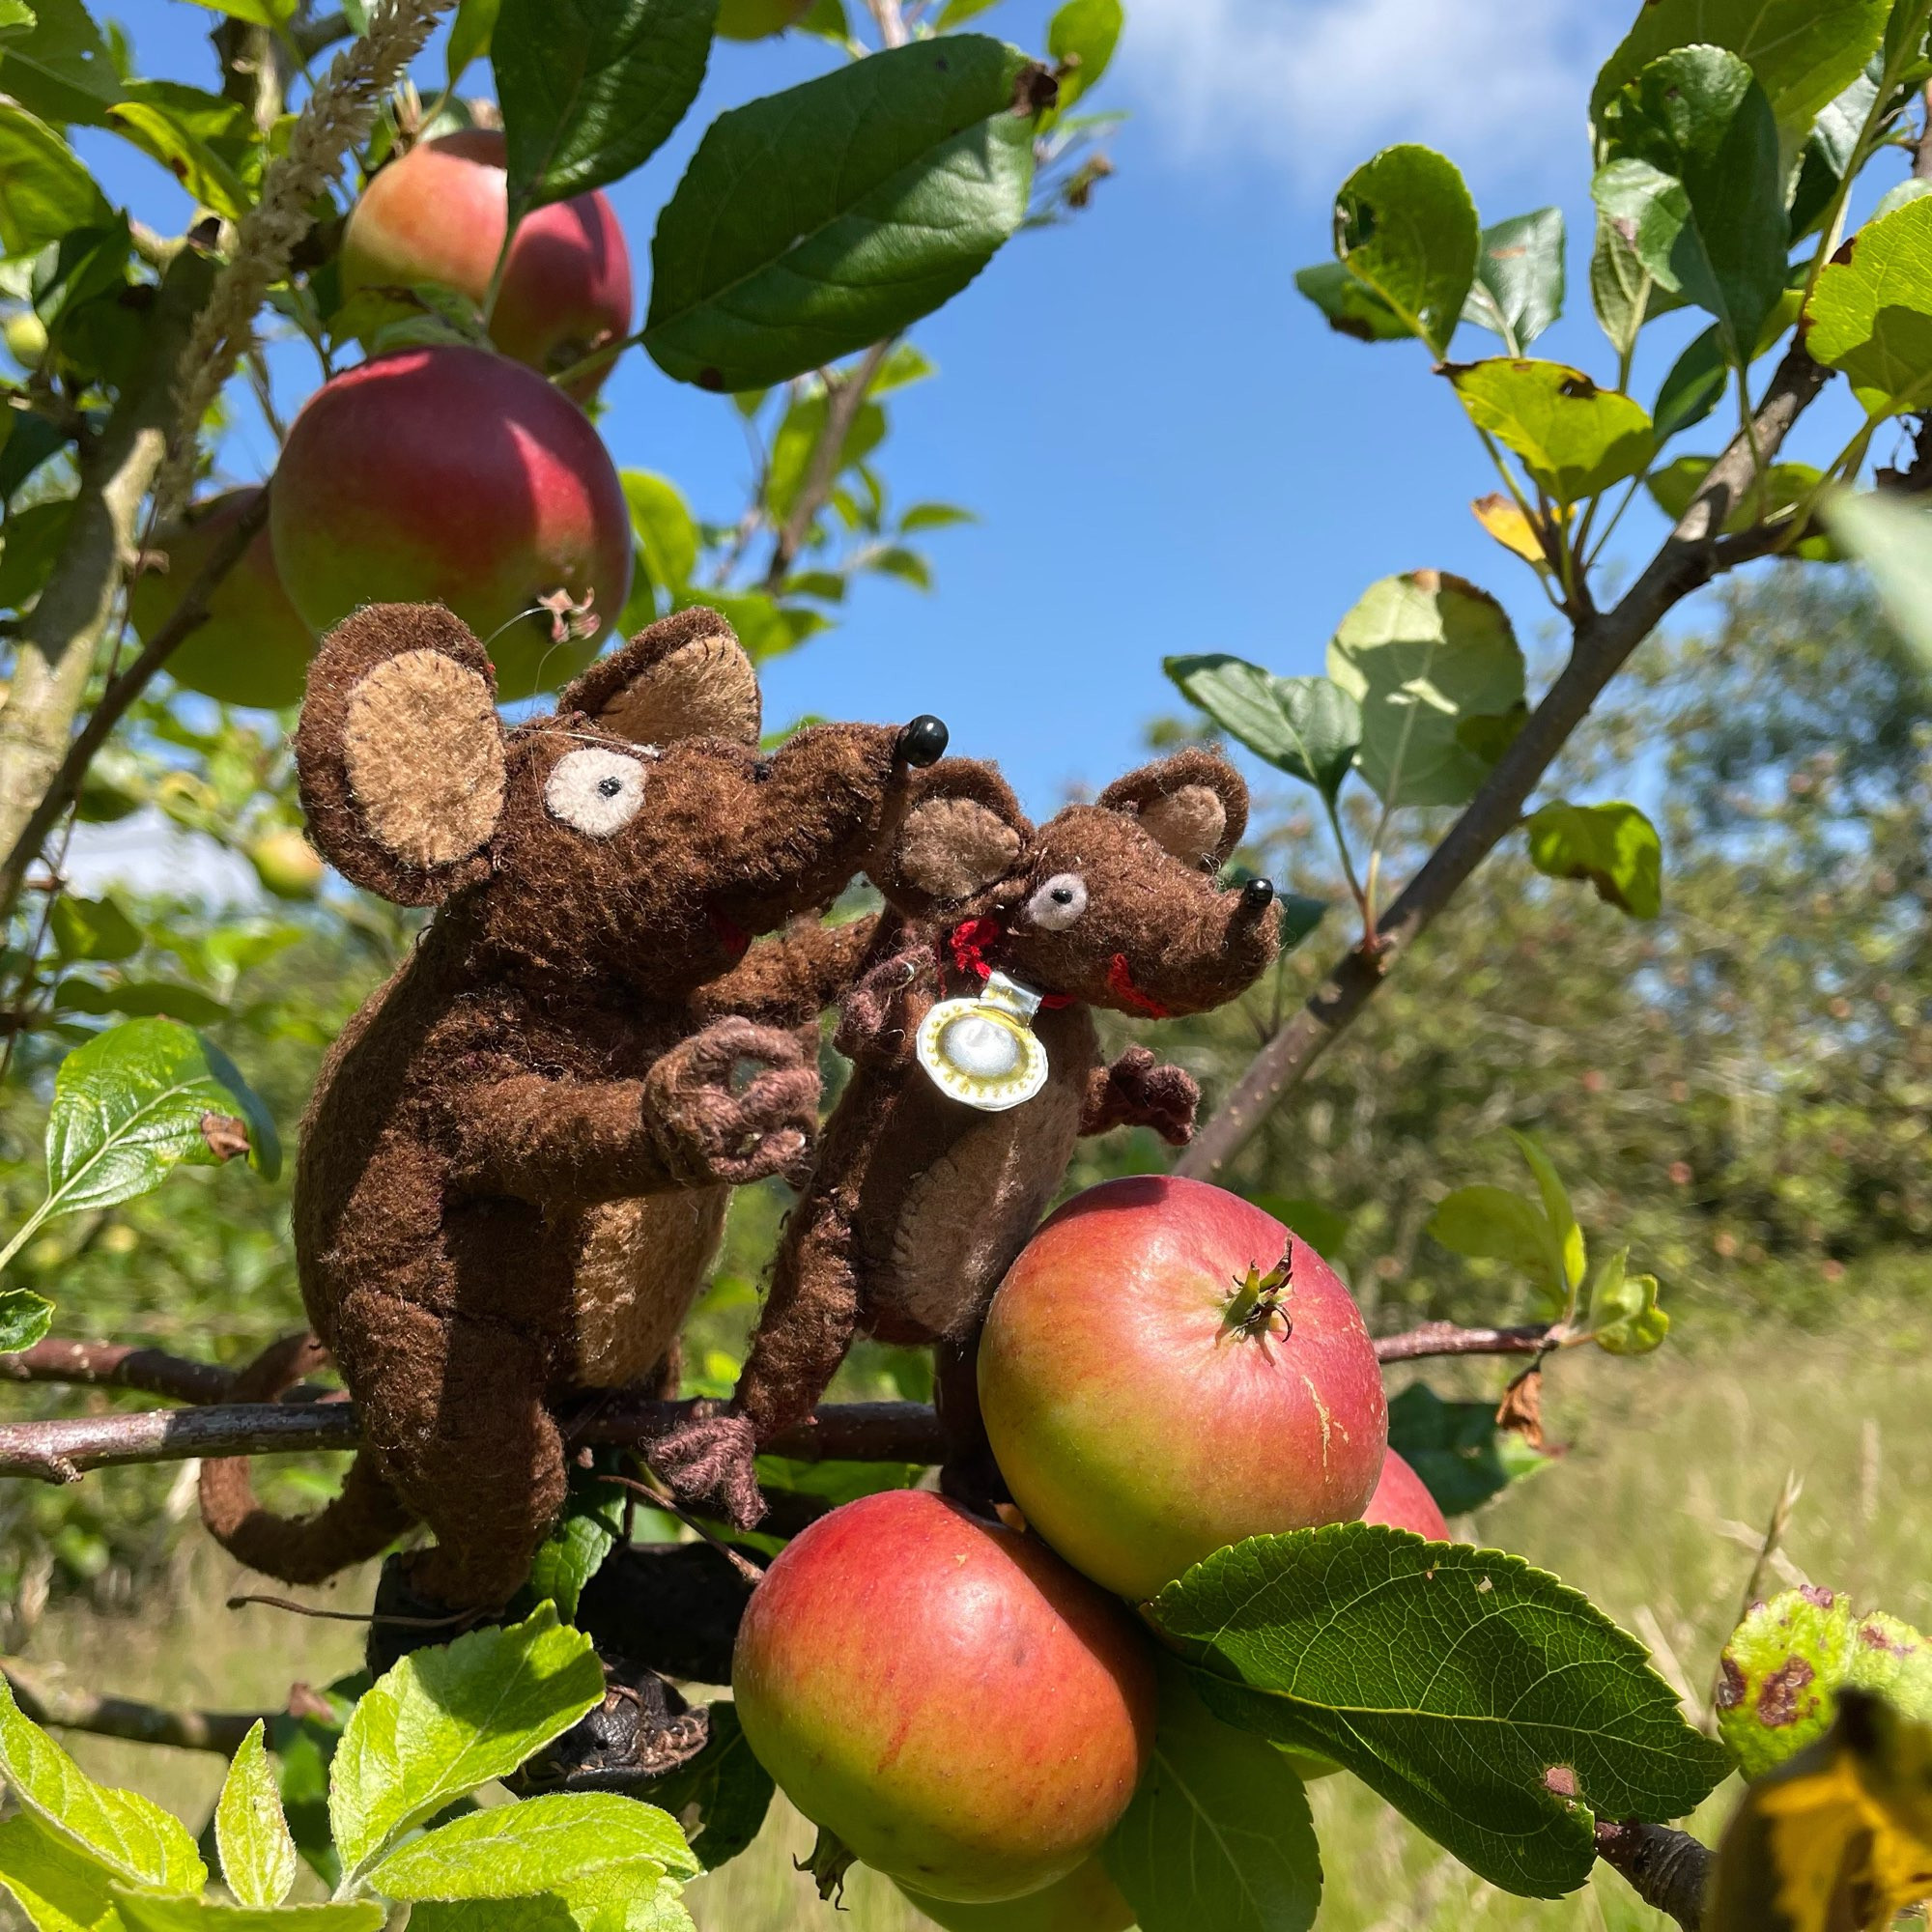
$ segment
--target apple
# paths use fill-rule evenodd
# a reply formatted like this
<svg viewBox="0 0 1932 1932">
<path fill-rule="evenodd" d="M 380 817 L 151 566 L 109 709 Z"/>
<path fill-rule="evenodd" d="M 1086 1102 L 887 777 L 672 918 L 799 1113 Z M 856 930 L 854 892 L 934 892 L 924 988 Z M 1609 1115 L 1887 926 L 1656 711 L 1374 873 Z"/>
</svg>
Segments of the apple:
<svg viewBox="0 0 1932 1932">
<path fill-rule="evenodd" d="M 503 134 L 471 128 L 419 144 L 373 177 L 350 213 L 339 259 L 345 298 L 371 288 L 431 284 L 450 288 L 484 305 L 509 218 Z M 594 191 L 531 211 L 518 224 L 488 323 L 491 338 L 504 354 L 546 374 L 556 374 L 632 328 L 633 290 L 629 252 L 612 208 L 603 192 Z M 582 402 L 597 393 L 613 361 L 572 382 L 569 391 Z"/>
<path fill-rule="evenodd" d="M 1014 1263 L 993 1299 L 980 1349 L 977 1378 L 988 1435 L 1001 1471 L 1027 1523 L 1087 1576 L 1129 1599 L 1144 1600 L 1214 1549 L 1255 1536 L 1357 1519 L 1375 1490 L 1387 1447 L 1387 1408 L 1378 1364 L 1358 1307 L 1318 1253 L 1255 1205 L 1194 1179 L 1144 1175 L 1106 1182 L 1076 1196 L 1047 1220 Z"/>
<path fill-rule="evenodd" d="M 752 41 L 780 34 L 798 22 L 810 9 L 813 0 L 721 0 L 715 32 L 719 37 L 738 41 Z"/>
<path fill-rule="evenodd" d="M 264 888 L 275 897 L 293 900 L 314 899 L 320 888 L 325 868 L 323 861 L 299 831 L 285 828 L 265 834 L 249 843 L 244 852 Z"/>
<path fill-rule="evenodd" d="M 1123 1811 L 1151 1752 L 1156 1693 L 1149 1640 L 1119 1606 L 1067 1568 L 1038 1541 L 926 1492 L 892 1491 L 865 1497 L 825 1515 L 785 1547 L 753 1592 L 735 1644 L 732 1680 L 738 1714 L 753 1752 L 801 1811 L 838 1841 L 813 1865 L 828 1878 L 847 1854 L 934 1900 L 982 1902 L 1020 1897 L 1067 1877 L 1091 1857 Z"/>
<path fill-rule="evenodd" d="M 182 687 L 233 704 L 271 709 L 294 705 L 301 699 L 316 640 L 285 590 L 277 571 L 269 530 L 262 528 L 211 596 L 208 615 L 167 657 L 165 670 Z M 257 488 L 232 491 L 195 507 L 180 527 L 159 537 L 154 547 L 167 555 L 166 571 L 144 569 L 134 582 L 129 607 L 130 623 L 145 642 L 170 618 L 218 544 L 260 496 Z"/>
<path fill-rule="evenodd" d="M 1448 1524 L 1433 1494 L 1408 1463 L 1391 1447 L 1387 1453 L 1378 1481 L 1361 1520 L 1410 1531 L 1432 1541 L 1445 1542 L 1451 1540 Z"/>
<path fill-rule="evenodd" d="M 965 1904 L 927 1898 L 900 1886 L 901 1893 L 923 1914 L 947 1932 L 1129 1932 L 1135 1922 L 1134 1910 L 1117 1889 L 1098 1857 L 1094 1857 L 1066 1877 L 1042 1889 L 1014 1900 L 984 1904 Z"/>
<path fill-rule="evenodd" d="M 22 368 L 31 369 L 38 367 L 46 351 L 48 339 L 46 328 L 37 314 L 30 310 L 22 310 L 8 317 L 0 332 L 9 353 Z"/>
<path fill-rule="evenodd" d="M 594 611 L 607 622 L 624 606 L 633 565 L 627 504 L 614 468 L 583 412 L 544 379 L 505 357 L 466 346 L 436 346 L 385 355 L 334 377 L 308 399 L 292 425 L 273 479 L 270 524 L 275 563 L 298 611 L 318 636 L 364 602 L 441 601 L 469 625 L 491 652 L 503 697 L 519 697 L 557 685 L 588 663 L 599 646 L 595 638 L 554 640 L 552 615 L 537 601 L 562 587 L 576 600 L 594 595 Z"/>
</svg>

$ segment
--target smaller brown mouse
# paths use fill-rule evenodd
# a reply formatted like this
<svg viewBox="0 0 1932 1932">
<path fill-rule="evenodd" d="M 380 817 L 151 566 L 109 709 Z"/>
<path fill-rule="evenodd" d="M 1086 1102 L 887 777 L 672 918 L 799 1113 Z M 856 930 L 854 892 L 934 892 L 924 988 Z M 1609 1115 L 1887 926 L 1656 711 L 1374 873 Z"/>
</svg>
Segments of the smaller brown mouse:
<svg viewBox="0 0 1932 1932">
<path fill-rule="evenodd" d="M 854 1063 L 850 1080 L 824 1131 L 810 1185 L 784 1229 L 764 1316 L 730 1404 L 688 1422 L 650 1449 L 652 1463 L 682 1498 L 748 1526 L 764 1513 L 753 1462 L 759 1445 L 808 1416 L 860 1331 L 898 1344 L 942 1343 L 956 1364 L 968 1351 L 992 1293 L 1058 1190 L 1079 1136 L 1145 1123 L 1178 1146 L 1190 1137 L 1199 1093 L 1191 1076 L 1138 1046 L 1104 1064 L 1091 1009 L 1152 1017 L 1206 1011 L 1242 994 L 1277 956 L 1279 923 L 1265 879 L 1223 891 L 1215 877 L 1244 832 L 1249 799 L 1241 778 L 1217 753 L 1192 749 L 1140 769 L 1036 829 L 993 769 L 951 760 L 944 797 L 915 798 L 874 878 L 889 902 L 861 979 L 843 1005 L 837 1044 Z M 958 1463 L 976 1450 L 977 1414 L 954 1373 L 941 1390 Z"/>
</svg>

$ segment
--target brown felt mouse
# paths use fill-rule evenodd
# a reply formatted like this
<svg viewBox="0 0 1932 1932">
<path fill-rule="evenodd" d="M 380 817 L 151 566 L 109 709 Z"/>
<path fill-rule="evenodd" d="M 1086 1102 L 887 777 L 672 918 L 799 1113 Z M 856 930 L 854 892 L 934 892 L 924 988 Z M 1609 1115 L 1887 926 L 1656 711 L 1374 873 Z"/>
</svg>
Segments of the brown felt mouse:
<svg viewBox="0 0 1932 1932">
<path fill-rule="evenodd" d="M 359 1406 L 365 1444 L 335 1503 L 295 1522 L 255 1507 L 243 1463 L 204 1469 L 204 1520 L 235 1556 L 287 1581 L 311 1581 L 378 1552 L 412 1520 L 428 1524 L 437 1543 L 407 1559 L 413 1595 L 458 1611 L 499 1607 L 518 1588 L 564 1496 L 565 1449 L 553 1409 L 575 1391 L 627 1385 L 652 1370 L 675 1336 L 715 1247 L 730 1185 L 801 1167 L 817 1119 L 818 1073 L 795 1028 L 822 1000 L 812 974 L 849 972 L 852 938 L 811 939 L 795 973 L 746 958 L 751 939 L 829 901 L 867 864 L 903 805 L 908 777 L 945 748 L 943 725 L 821 724 L 761 758 L 756 676 L 724 619 L 706 609 L 678 612 L 590 668 L 562 694 L 557 711 L 504 731 L 484 647 L 440 606 L 365 607 L 330 633 L 313 665 L 295 746 L 310 837 L 347 878 L 400 903 L 439 908 L 405 964 L 361 1009 L 326 1060 L 302 1129 L 293 1206 L 298 1264 L 309 1321 Z M 759 1025 L 714 991 L 742 970 L 745 1002 L 779 1022 Z"/>
<path fill-rule="evenodd" d="M 1191 1077 L 1140 1046 L 1104 1065 L 1090 1008 L 1152 1017 L 1205 1011 L 1241 994 L 1276 957 L 1279 924 L 1266 880 L 1222 891 L 1214 878 L 1245 830 L 1248 795 L 1239 775 L 1218 753 L 1195 749 L 1149 765 L 1034 829 L 989 766 L 968 786 L 952 760 L 944 795 L 915 803 L 874 877 L 893 907 L 874 937 L 866 973 L 845 1003 L 838 1043 L 855 1062 L 850 1081 L 824 1131 L 810 1184 L 785 1227 L 762 1321 L 731 1403 L 651 1445 L 650 1461 L 686 1501 L 714 1507 L 748 1527 L 763 1513 L 753 1463 L 756 1448 L 809 1414 L 860 1330 L 895 1343 L 969 1343 L 992 1293 L 1059 1187 L 1080 1135 L 1146 1123 L 1177 1145 L 1189 1139 L 1199 1094 Z M 1037 1004 L 1031 1028 L 1046 1063 L 1037 1093 L 993 1112 L 954 1096 L 1009 1051 L 1010 1018 L 940 1003 L 992 993 L 1006 1013 Z M 946 1070 L 949 1012 L 963 1020 L 964 1083 Z M 969 1454 L 975 1425 L 954 1397 L 949 1426 Z M 923 1063 L 934 1056 L 955 1092 L 946 1091 Z"/>
</svg>

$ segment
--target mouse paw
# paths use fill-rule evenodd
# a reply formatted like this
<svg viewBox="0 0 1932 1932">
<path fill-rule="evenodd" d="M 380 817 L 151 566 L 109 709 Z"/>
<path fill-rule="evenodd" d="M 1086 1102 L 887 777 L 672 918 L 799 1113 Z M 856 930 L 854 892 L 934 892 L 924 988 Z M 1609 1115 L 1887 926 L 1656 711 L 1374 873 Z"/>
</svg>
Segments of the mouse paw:
<svg viewBox="0 0 1932 1932">
<path fill-rule="evenodd" d="M 647 1460 L 683 1506 L 704 1514 L 717 1514 L 740 1529 L 750 1529 L 765 1515 L 766 1505 L 757 1483 L 755 1468 L 756 1441 L 752 1423 L 742 1415 L 726 1413 L 689 1421 L 649 1447 Z"/>
</svg>

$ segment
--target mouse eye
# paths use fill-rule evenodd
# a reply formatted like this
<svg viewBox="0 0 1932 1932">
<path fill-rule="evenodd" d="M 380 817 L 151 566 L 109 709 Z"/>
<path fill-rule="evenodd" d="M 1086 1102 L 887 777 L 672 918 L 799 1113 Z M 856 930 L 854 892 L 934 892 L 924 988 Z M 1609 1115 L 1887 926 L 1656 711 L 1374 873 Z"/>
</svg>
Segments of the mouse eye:
<svg viewBox="0 0 1932 1932">
<path fill-rule="evenodd" d="M 1084 880 L 1077 873 L 1062 873 L 1049 878 L 1028 900 L 1027 913 L 1032 923 L 1048 930 L 1063 930 L 1072 925 L 1087 909 L 1088 895 Z"/>
<path fill-rule="evenodd" d="M 634 818 L 644 801 L 645 768 L 639 758 L 606 748 L 587 748 L 567 753 L 552 770 L 545 787 L 545 801 L 552 814 L 577 830 L 596 838 L 610 838 Z"/>
</svg>

